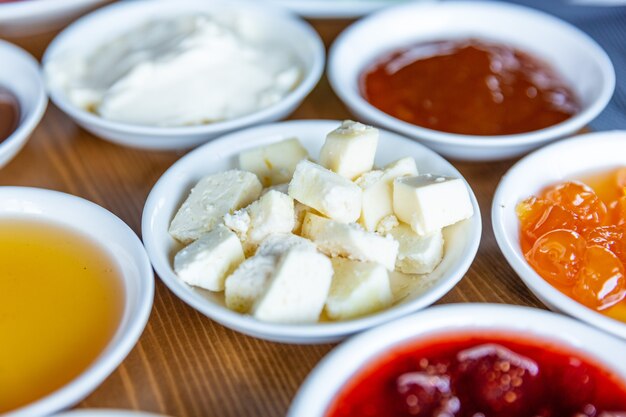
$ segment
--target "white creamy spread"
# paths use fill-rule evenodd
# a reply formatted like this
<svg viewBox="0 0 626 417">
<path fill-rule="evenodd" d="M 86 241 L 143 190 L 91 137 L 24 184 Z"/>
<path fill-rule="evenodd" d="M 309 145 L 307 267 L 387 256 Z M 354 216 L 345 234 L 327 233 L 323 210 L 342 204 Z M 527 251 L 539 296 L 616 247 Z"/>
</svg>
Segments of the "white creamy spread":
<svg viewBox="0 0 626 417">
<path fill-rule="evenodd" d="M 61 88 L 73 104 L 93 112 L 109 120 L 133 124 L 159 126 L 179 126 L 203 124 L 240 117 L 267 107 L 277 102 L 290 92 L 301 79 L 302 69 L 297 57 L 280 45 L 255 41 L 244 35 L 251 30 L 239 26 L 250 21 L 224 23 L 205 15 L 194 15 L 150 22 L 127 33 L 87 55 L 67 54 L 46 63 L 46 77 L 52 88 Z"/>
</svg>

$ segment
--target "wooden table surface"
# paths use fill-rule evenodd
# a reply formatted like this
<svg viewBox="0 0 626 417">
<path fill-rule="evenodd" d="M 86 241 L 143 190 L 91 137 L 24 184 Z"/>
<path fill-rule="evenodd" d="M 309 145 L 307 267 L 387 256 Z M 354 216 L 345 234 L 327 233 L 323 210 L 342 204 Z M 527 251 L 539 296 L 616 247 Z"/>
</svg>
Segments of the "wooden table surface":
<svg viewBox="0 0 626 417">
<path fill-rule="evenodd" d="M 132 352 L 101 386 L 76 407 L 83 408 L 114 408 L 143 410 L 174 416 L 255 416 L 284 416 L 298 388 L 311 370 L 334 345 L 301 346 L 272 343 L 242 335 L 213 322 L 182 302 L 157 278 L 154 305 L 147 327 Z M 42 122 L 20 154 L 0 172 L 0 184 L 39 187 L 67 192 L 90 200 L 115 213 L 139 235 L 143 205 L 152 186 L 167 168 L 182 156 L 185 152 L 158 152 L 129 149 L 103 141 L 81 129 L 50 102 Z M 476 259 L 462 281 L 438 303 L 487 302 L 541 306 L 508 265 L 498 249 L 491 227 L 490 212 L 492 197 L 499 180 L 513 161 L 491 163 L 454 163 L 470 183 L 479 201 L 483 223 L 483 237 Z M 322 80 L 291 118 L 296 119 L 344 119 L 352 117 L 332 91 L 326 79 Z M 45 34 L 32 37 L 9 40 L 22 46 L 39 58 L 54 34 Z M 313 21 L 328 46 L 349 21 Z"/>
</svg>

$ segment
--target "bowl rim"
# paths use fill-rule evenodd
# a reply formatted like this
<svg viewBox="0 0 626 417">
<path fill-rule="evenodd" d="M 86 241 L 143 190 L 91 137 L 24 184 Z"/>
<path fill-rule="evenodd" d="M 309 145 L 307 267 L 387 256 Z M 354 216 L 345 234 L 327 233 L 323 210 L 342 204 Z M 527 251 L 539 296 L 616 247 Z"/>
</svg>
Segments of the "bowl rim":
<svg viewBox="0 0 626 417">
<path fill-rule="evenodd" d="M 209 318 L 225 326 L 243 333 L 268 340 L 290 343 L 319 343 L 339 340 L 348 335 L 412 313 L 437 301 L 452 289 L 465 275 L 474 260 L 480 243 L 482 232 L 482 222 L 480 208 L 470 185 L 455 167 L 436 153 L 423 145 L 395 133 L 380 129 L 381 134 L 399 141 L 410 142 L 418 152 L 439 160 L 467 184 L 474 210 L 471 230 L 464 256 L 452 267 L 452 273 L 444 275 L 424 294 L 413 300 L 375 314 L 351 320 L 325 323 L 305 324 L 300 325 L 268 323 L 257 320 L 250 316 L 233 311 L 196 296 L 186 285 L 180 285 L 179 280 L 172 271 L 171 262 L 162 257 L 157 232 L 153 231 L 151 224 L 155 215 L 159 209 L 159 198 L 166 192 L 165 183 L 171 178 L 185 174 L 185 168 L 190 162 L 213 149 L 218 149 L 242 138 L 246 138 L 248 149 L 261 145 L 265 139 L 288 129 L 298 129 L 304 132 L 313 125 L 328 132 L 337 127 L 341 122 L 333 120 L 290 120 L 253 127 L 223 136 L 193 150 L 173 164 L 156 182 L 146 200 L 142 216 L 142 231 L 143 241 L 154 268 L 161 281 L 181 300 Z M 207 174 L 214 171 L 207 169 Z M 225 154 L 231 155 L 227 150 Z"/>
<path fill-rule="evenodd" d="M 302 16 L 308 18 L 326 19 L 347 18 L 355 18 L 363 16 L 385 7 L 389 7 L 389 0 L 346 0 L 339 2 L 335 1 L 313 0 L 270 0 L 270 2 L 285 7 Z M 411 0 L 397 0 L 399 4 Z"/>
<path fill-rule="evenodd" d="M 121 320 L 115 333 L 95 360 L 76 377 L 54 391 L 28 404 L 8 412 L 5 417 L 25 417 L 53 413 L 73 405 L 85 397 L 94 390 L 120 365 L 137 343 L 146 325 L 152 308 L 154 295 L 154 275 L 146 252 L 139 238 L 131 228 L 112 212 L 86 199 L 59 191 L 31 187 L 9 186 L 1 186 L 0 196 L 8 195 L 23 199 L 54 201 L 61 205 L 71 206 L 88 213 L 95 218 L 105 218 L 114 223 L 139 255 L 134 261 L 137 267 L 137 276 L 133 277 L 139 284 L 138 298 L 128 298 L 124 310 L 124 315 L 130 313 L 126 322 Z M 91 236 L 97 245 L 106 247 L 105 243 Z M 120 340 L 115 344 L 111 343 L 117 336 Z M 72 226 L 63 225 L 64 229 Z M 124 278 L 125 283 L 130 278 Z M 58 218 L 57 215 L 49 218 Z"/>
<path fill-rule="evenodd" d="M 526 261 L 519 246 L 519 242 L 513 240 L 504 226 L 505 209 L 513 211 L 512 207 L 504 207 L 506 196 L 511 194 L 511 178 L 525 173 L 532 172 L 532 166 L 536 164 L 537 160 L 548 154 L 557 154 L 564 158 L 573 147 L 582 146 L 591 146 L 590 141 L 595 146 L 601 146 L 613 142 L 623 142 L 626 138 L 626 130 L 616 130 L 583 134 L 554 143 L 533 152 L 521 159 L 510 168 L 501 179 L 495 191 L 491 209 L 492 226 L 498 247 L 508 263 L 526 286 L 549 308 L 558 310 L 619 337 L 626 339 L 626 323 L 611 318 L 584 306 L 558 290 L 541 277 Z M 581 166 L 580 173 L 584 172 L 587 167 Z M 520 196 L 519 200 L 529 196 Z"/>
<path fill-rule="evenodd" d="M 75 8 L 81 8 L 102 3 L 107 0 L 65 0 L 62 2 L 52 2 L 45 0 L 31 0 L 27 2 L 13 2 L 4 4 L 0 4 L 0 22 L 5 22 L 10 20 L 36 16 L 42 16 L 51 12 L 69 11 Z"/>
<path fill-rule="evenodd" d="M 445 2 L 400 4 L 373 14 L 352 24 L 339 35 L 331 46 L 328 56 L 328 77 L 330 85 L 342 102 L 365 117 L 385 127 L 413 137 L 417 137 L 425 142 L 472 147 L 487 147 L 495 149 L 535 144 L 566 135 L 581 128 L 592 120 L 604 110 L 614 94 L 616 79 L 615 69 L 610 58 L 604 49 L 590 36 L 575 26 L 554 16 L 536 9 L 516 4 L 494 2 L 481 0 L 470 2 L 453 0 Z M 553 26 L 564 32 L 568 32 L 568 37 L 576 37 L 581 48 L 585 48 L 590 55 L 594 56 L 602 74 L 602 89 L 596 100 L 580 112 L 561 122 L 545 128 L 524 133 L 486 136 L 450 133 L 422 127 L 396 118 L 375 107 L 359 94 L 339 81 L 339 74 L 343 68 L 340 64 L 342 51 L 348 49 L 355 38 L 354 32 L 362 28 L 375 25 L 380 21 L 397 14 L 415 13 L 420 15 L 442 9 L 460 12 L 469 9 L 496 11 L 527 16 L 544 24 Z"/>
<path fill-rule="evenodd" d="M 476 303 L 460 303 L 435 306 L 361 333 L 335 348 L 321 360 L 306 378 L 297 392 L 287 413 L 287 417 L 323 417 L 318 411 L 326 410 L 340 389 L 344 387 L 345 383 L 369 361 L 394 347 L 409 343 L 424 335 L 454 334 L 455 332 L 468 333 L 483 330 L 491 330 L 505 334 L 521 334 L 529 339 L 549 340 L 560 346 L 583 353 L 595 363 L 608 368 L 610 364 L 620 363 L 618 358 L 610 361 L 591 352 L 581 334 L 592 335 L 601 341 L 593 344 L 607 350 L 607 345 L 614 349 L 626 349 L 626 342 L 590 326 L 566 316 L 531 307 L 502 304 Z M 614 373 L 626 382 L 626 365 L 621 364 L 621 370 Z"/>
<path fill-rule="evenodd" d="M 33 77 L 29 74 L 30 81 L 35 84 L 37 90 L 37 94 L 34 100 L 34 106 L 26 111 L 24 111 L 23 103 L 16 97 L 20 106 L 20 111 L 23 115 L 23 119 L 14 131 L 4 140 L 0 144 L 0 154 L 8 152 L 16 147 L 23 145 L 28 139 L 33 130 L 38 126 L 45 112 L 48 103 L 48 99 L 40 67 L 35 58 L 23 49 L 7 41 L 0 39 L 0 55 L 6 54 L 10 56 L 12 60 L 20 66 L 25 68 L 35 76 Z M 5 86 L 13 95 L 17 95 L 12 90 L 10 86 Z M 9 158 L 9 160 L 13 158 L 14 155 Z"/>
<path fill-rule="evenodd" d="M 320 80 L 325 66 L 326 56 L 322 39 L 309 23 L 287 10 L 271 5 L 261 5 L 251 0 L 216 0 L 211 3 L 195 0 L 179 0 L 179 4 L 201 8 L 215 8 L 222 4 L 233 5 L 238 8 L 253 7 L 261 12 L 294 24 L 311 42 L 313 50 L 311 54 L 313 58 L 311 66 L 299 83 L 281 99 L 270 106 L 239 117 L 207 124 L 187 126 L 156 126 L 133 124 L 108 120 L 74 105 L 61 90 L 52 88 L 45 82 L 46 88 L 51 100 L 65 113 L 81 122 L 96 128 L 125 133 L 155 136 L 190 135 L 212 135 L 259 123 L 274 115 L 285 111 L 300 102 L 310 93 Z M 170 1 L 160 0 L 136 0 L 132 2 L 116 2 L 100 8 L 74 21 L 54 37 L 46 49 L 42 58 L 42 67 L 45 72 L 46 64 L 67 39 L 76 36 L 91 22 L 109 18 L 109 14 L 125 8 L 148 8 L 155 10 L 168 7 Z"/>
</svg>

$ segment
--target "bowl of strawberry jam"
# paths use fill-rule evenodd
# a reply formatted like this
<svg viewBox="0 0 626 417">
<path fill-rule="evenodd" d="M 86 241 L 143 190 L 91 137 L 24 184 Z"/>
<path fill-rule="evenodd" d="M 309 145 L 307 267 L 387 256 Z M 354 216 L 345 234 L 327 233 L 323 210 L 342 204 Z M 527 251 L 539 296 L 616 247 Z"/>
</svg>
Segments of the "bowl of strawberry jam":
<svg viewBox="0 0 626 417">
<path fill-rule="evenodd" d="M 502 179 L 495 194 L 492 209 L 493 228 L 499 246 L 509 263 L 532 292 L 551 309 L 566 313 L 626 339 L 626 130 L 588 134 L 561 141 L 530 154 L 513 166 Z"/>
<path fill-rule="evenodd" d="M 497 2 L 450 2 L 435 3 L 415 2 L 390 8 L 355 23 L 338 37 L 329 54 L 328 76 L 333 89 L 350 110 L 359 118 L 401 133 L 422 142 L 444 156 L 466 160 L 493 160 L 515 157 L 554 140 L 573 134 L 594 119 L 604 108 L 612 96 L 615 84 L 615 73 L 609 58 L 599 45 L 579 29 L 550 15 L 525 7 Z"/>
<path fill-rule="evenodd" d="M 357 416 L 397 417 L 613 417 L 626 415 L 626 363 L 623 359 L 626 348 L 625 342 L 564 316 L 536 309 L 501 305 L 466 304 L 435 307 L 359 335 L 334 350 L 309 376 L 295 398 L 288 417 L 334 417 Z"/>
</svg>

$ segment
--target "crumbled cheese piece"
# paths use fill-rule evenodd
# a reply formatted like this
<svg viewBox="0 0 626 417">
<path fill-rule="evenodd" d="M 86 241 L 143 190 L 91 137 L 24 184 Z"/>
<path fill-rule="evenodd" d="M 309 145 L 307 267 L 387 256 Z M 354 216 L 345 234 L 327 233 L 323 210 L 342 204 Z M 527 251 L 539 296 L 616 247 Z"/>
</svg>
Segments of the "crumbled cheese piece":
<svg viewBox="0 0 626 417">
<path fill-rule="evenodd" d="M 241 169 L 255 173 L 260 179 L 265 187 L 278 184 L 288 183 L 292 177 L 296 166 L 301 160 L 308 158 L 308 153 L 296 138 L 291 138 L 247 151 L 243 152 L 239 155 L 239 165 Z"/>
<path fill-rule="evenodd" d="M 411 274 L 424 274 L 432 272 L 439 264 L 443 258 L 444 248 L 444 241 L 442 231 L 438 230 L 430 234 L 423 236 L 417 235 L 407 224 L 402 224 L 397 227 L 393 228 L 390 233 L 399 243 L 399 251 L 396 263 L 396 269 L 404 273 Z"/>
<path fill-rule="evenodd" d="M 380 263 L 390 270 L 394 269 L 399 244 L 390 236 L 384 237 L 372 232 L 365 231 L 357 224 L 345 224 L 318 216 L 312 213 L 307 213 L 303 224 L 302 235 L 312 240 L 323 253 L 333 257 L 340 256 L 362 261 L 370 261 Z"/>
<path fill-rule="evenodd" d="M 462 179 L 439 176 L 428 174 L 415 176 L 398 178 L 394 181 L 393 200 L 393 209 L 398 219 L 410 225 L 415 232 L 420 235 L 427 235 L 457 222 L 473 216 L 473 208 L 467 186 Z"/>
<path fill-rule="evenodd" d="M 396 178 L 409 175 L 417 175 L 417 168 L 413 158 L 407 157 L 393 162 L 385 167 L 383 170 L 377 170 L 364 173 L 354 182 L 363 189 L 362 206 L 361 215 L 358 222 L 368 231 L 375 231 L 383 218 L 393 214 L 393 182 Z"/>
<path fill-rule="evenodd" d="M 363 173 L 372 169 L 373 164 L 379 137 L 379 130 L 350 120 L 343 122 L 340 127 L 328 134 L 320 154 L 320 164 L 325 167 L 338 174 L 349 179 L 353 179 Z"/>
<path fill-rule="evenodd" d="M 213 229 L 217 224 L 221 223 L 224 215 L 232 211 L 242 208 L 258 198 L 263 188 L 255 174 L 237 170 L 230 170 L 210 175 L 203 178 L 193 187 L 189 195 L 179 209 L 170 225 L 169 232 L 176 239 L 184 243 L 188 243 L 198 238 L 203 234 Z"/>
<path fill-rule="evenodd" d="M 252 307 L 252 315 L 259 320 L 277 323 L 313 323 L 317 322 L 326 300 L 331 283 L 333 272 L 330 260 L 325 256 L 315 251 L 296 249 L 292 249 L 281 256 L 276 268 L 269 281 L 265 290 Z"/>
<path fill-rule="evenodd" d="M 321 166 L 303 159 L 297 166 L 289 187 L 289 195 L 298 201 L 337 221 L 348 223 L 356 221 L 360 217 L 362 193 L 361 189 L 351 181 L 328 170 Z"/>
<path fill-rule="evenodd" d="M 189 284 L 213 291 L 224 291 L 224 280 L 244 260 L 244 256 L 241 243 L 235 234 L 223 225 L 219 224 L 211 231 L 203 235 L 198 239 L 177 253 L 174 260 L 174 269 L 180 279 Z"/>
<path fill-rule="evenodd" d="M 332 282 L 325 308 L 327 315 L 334 320 L 345 320 L 369 314 L 381 310 L 390 306 L 393 300 L 388 273 L 385 267 L 379 264 L 371 262 L 363 262 L 340 258 L 332 258 L 332 262 L 334 273 Z"/>
</svg>

